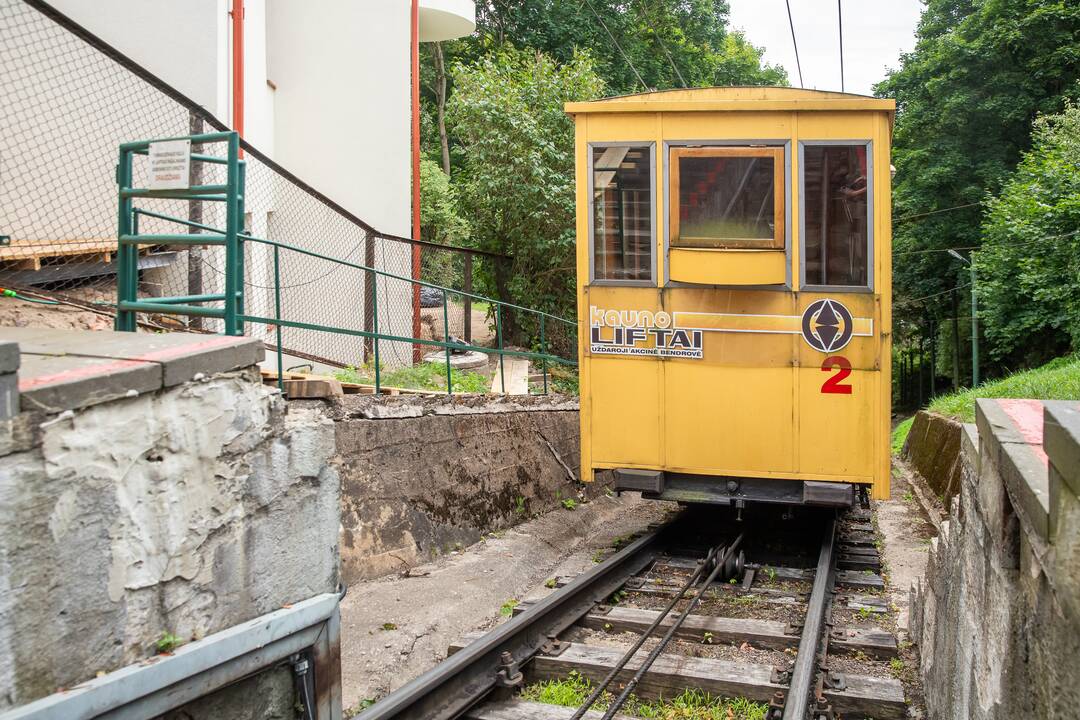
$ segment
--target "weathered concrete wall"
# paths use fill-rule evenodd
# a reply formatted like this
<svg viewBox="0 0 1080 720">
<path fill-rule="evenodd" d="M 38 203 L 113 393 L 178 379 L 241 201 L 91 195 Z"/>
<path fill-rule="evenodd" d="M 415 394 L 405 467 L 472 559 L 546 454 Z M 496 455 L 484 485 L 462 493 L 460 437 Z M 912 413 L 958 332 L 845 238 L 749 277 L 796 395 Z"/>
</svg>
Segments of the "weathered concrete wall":
<svg viewBox="0 0 1080 720">
<path fill-rule="evenodd" d="M 254 368 L 208 374 L 155 391 L 51 415 L 23 412 L 7 426 L 0 448 L 0 711 L 154 655 L 154 643 L 165 631 L 184 639 L 199 638 L 314 595 L 334 591 L 338 583 L 339 478 L 329 461 L 334 451 L 334 424 L 313 408 L 289 407 L 263 384 Z M 261 700 L 290 708 L 292 695 L 290 674 L 272 671 L 256 682 Z M 207 703 L 207 715 L 195 708 L 182 717 L 222 717 L 213 709 L 229 699 L 221 694 Z"/>
<path fill-rule="evenodd" d="M 1045 403 L 1045 439 L 1042 443 L 1042 408 L 1033 416 L 1013 413 L 1008 401 L 979 400 L 978 426 L 963 425 L 960 490 L 940 537 L 932 541 L 926 577 L 912 592 L 912 636 L 921 646 L 921 670 L 930 718 L 948 719 L 1009 720 L 1020 718 L 1051 720 L 1080 717 L 1080 551 L 1080 406 L 1076 403 Z"/>
<path fill-rule="evenodd" d="M 457 398 L 408 396 L 380 398 L 352 395 L 328 408 L 336 423 L 338 457 L 335 461 L 342 479 L 343 507 L 341 548 L 343 577 L 347 583 L 399 571 L 479 540 L 485 533 L 509 527 L 568 499 L 576 502 L 604 491 L 610 483 L 606 476 L 586 486 L 576 481 L 579 464 L 579 430 L 577 401 L 567 398 L 518 396 Z"/>
<path fill-rule="evenodd" d="M 938 496 L 947 508 L 960 487 L 960 452 L 962 424 L 935 413 L 920 410 L 915 417 L 904 448 L 904 456 Z"/>
</svg>

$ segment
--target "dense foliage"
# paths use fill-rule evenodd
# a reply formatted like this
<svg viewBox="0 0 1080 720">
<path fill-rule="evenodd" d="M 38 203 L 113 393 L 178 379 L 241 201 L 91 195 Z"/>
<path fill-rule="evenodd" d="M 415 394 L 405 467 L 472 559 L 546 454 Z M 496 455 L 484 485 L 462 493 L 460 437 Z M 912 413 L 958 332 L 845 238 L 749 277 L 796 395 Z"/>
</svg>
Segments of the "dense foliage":
<svg viewBox="0 0 1080 720">
<path fill-rule="evenodd" d="M 964 312 L 964 301 L 954 313 L 949 290 L 959 288 L 959 300 L 966 301 L 967 268 L 940 249 L 978 247 L 982 234 L 982 204 L 988 193 L 998 193 L 1030 143 L 1031 124 L 1037 114 L 1061 111 L 1067 98 L 1076 96 L 1080 87 L 1080 4 L 1072 0 L 929 0 L 918 27 L 915 51 L 902 56 L 902 67 L 875 88 L 878 94 L 897 99 L 898 109 L 894 140 L 894 253 L 896 316 L 894 329 L 901 344 Z"/>
<path fill-rule="evenodd" d="M 457 64 L 451 69 L 456 89 L 448 107 L 448 120 L 463 149 L 463 165 L 455 177 L 463 209 L 472 226 L 472 245 L 481 249 L 502 252 L 513 257 L 508 263 L 484 263 L 482 279 L 500 298 L 556 314 L 571 315 L 574 302 L 574 122 L 563 112 L 563 103 L 599 96 L 603 86 L 588 55 L 578 54 L 562 66 L 540 52 L 506 47 L 472 65 Z M 508 316 L 506 336 L 520 342 L 513 316 Z M 526 327 L 530 335 L 536 328 Z"/>
<path fill-rule="evenodd" d="M 983 232 L 983 246 L 974 256 L 979 277 L 978 294 L 987 343 L 993 357 L 1014 364 L 1039 362 L 1080 347 L 1080 107 L 1070 105 L 1063 114 L 1042 117 L 1035 121 L 1032 150 L 1023 157 L 1014 175 L 1009 179 L 999 196 L 989 202 Z"/>
<path fill-rule="evenodd" d="M 461 243 L 514 256 L 511 264 L 479 263 L 476 290 L 507 301 L 570 318 L 574 307 L 574 183 L 573 122 L 563 113 L 563 102 L 629 92 L 688 86 L 787 84 L 783 69 L 762 64 L 761 51 L 727 28 L 728 6 L 724 0 L 484 0 L 477 3 L 477 33 L 459 41 L 425 44 L 422 66 L 422 144 L 424 154 L 441 165 L 444 176 L 427 174 L 421 180 L 422 197 L 429 189 L 448 201 L 442 207 L 458 218 L 466 218 L 469 238 Z M 509 317 L 508 339 L 519 344 L 537 344 L 537 328 L 522 317 Z M 429 214 L 423 223 L 425 235 L 438 236 L 449 215 Z M 444 193 L 443 178 L 448 176 L 450 193 Z"/>
</svg>

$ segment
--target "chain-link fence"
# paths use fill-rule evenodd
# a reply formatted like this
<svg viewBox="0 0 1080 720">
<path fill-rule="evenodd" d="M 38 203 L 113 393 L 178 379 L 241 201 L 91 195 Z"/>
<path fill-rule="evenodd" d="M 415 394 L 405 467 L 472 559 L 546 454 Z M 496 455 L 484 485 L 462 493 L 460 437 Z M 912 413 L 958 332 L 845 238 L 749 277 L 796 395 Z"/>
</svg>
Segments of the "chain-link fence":
<svg viewBox="0 0 1080 720">
<path fill-rule="evenodd" d="M 109 311 L 116 298 L 117 200 L 116 167 L 120 143 L 182 136 L 228 129 L 212 115 L 40 0 L 0 0 L 0 106 L 4 117 L 0 141 L 0 287 L 35 290 L 98 311 Z M 380 233 L 249 145 L 242 141 L 246 170 L 243 225 L 250 235 L 389 273 L 402 279 L 379 276 L 377 309 L 372 274 L 295 251 L 279 267 L 275 284 L 272 245 L 245 242 L 244 291 L 248 316 L 272 317 L 279 300 L 282 316 L 312 325 L 370 331 L 377 325 L 382 334 L 425 339 L 461 338 L 466 344 L 493 347 L 496 339 L 491 307 L 456 294 L 447 298 L 445 318 L 441 293 L 411 283 L 414 248 L 421 248 L 422 279 L 467 292 L 478 264 L 498 259 L 488 254 L 454 249 Z M 173 297 L 223 293 L 224 248 L 165 243 L 138 249 L 139 295 Z M 335 365 L 371 364 L 373 350 L 370 339 L 291 326 L 282 328 L 281 346 L 292 356 Z M 221 228 L 225 213 L 221 203 L 140 197 L 139 233 L 198 232 L 197 225 Z M 139 322 L 161 328 L 219 332 L 222 322 L 215 318 L 140 314 Z M 381 363 L 389 367 L 412 365 L 423 353 L 415 343 L 381 341 Z M 191 185 L 222 183 L 223 166 L 193 161 Z M 250 323 L 245 332 L 274 346 L 277 332 L 272 326 Z M 147 164 L 134 163 L 133 186 L 146 186 Z M 164 217 L 183 219 L 194 224 L 184 229 Z"/>
</svg>

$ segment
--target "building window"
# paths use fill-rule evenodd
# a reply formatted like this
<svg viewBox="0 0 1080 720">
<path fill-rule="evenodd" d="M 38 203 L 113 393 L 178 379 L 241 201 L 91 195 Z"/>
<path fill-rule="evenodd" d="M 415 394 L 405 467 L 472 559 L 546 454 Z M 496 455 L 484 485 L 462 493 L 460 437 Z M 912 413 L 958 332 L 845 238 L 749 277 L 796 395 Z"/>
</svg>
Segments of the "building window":
<svg viewBox="0 0 1080 720">
<path fill-rule="evenodd" d="M 653 217 L 652 146 L 617 146 L 593 147 L 591 151 L 592 171 L 592 225 L 591 230 L 593 279 L 601 281 L 627 281 L 649 283 L 653 280 Z"/>
<path fill-rule="evenodd" d="M 712 148 L 673 148 L 670 155 L 671 177 L 671 198 L 678 202 L 670 213 L 670 246 L 679 248 L 782 249 L 785 245 L 785 181 L 783 148 L 765 147 L 716 147 Z"/>
<path fill-rule="evenodd" d="M 872 191 L 868 161 L 870 143 L 847 144 L 804 144 L 802 160 L 802 213 L 804 221 L 802 232 L 804 267 L 803 285 L 868 287 L 870 250 L 870 198 Z"/>
</svg>

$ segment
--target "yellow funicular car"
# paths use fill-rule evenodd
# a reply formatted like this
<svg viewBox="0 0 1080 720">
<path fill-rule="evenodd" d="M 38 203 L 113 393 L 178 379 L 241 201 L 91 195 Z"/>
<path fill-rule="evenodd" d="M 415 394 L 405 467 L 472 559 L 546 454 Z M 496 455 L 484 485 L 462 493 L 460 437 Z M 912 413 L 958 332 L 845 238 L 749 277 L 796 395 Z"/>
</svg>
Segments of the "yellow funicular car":
<svg viewBox="0 0 1080 720">
<path fill-rule="evenodd" d="M 581 404 L 582 474 L 588 481 L 598 469 L 616 469 L 616 488 L 641 490 L 647 497 L 738 505 L 753 501 L 839 506 L 853 503 L 864 487 L 876 499 L 889 497 L 891 271 L 890 144 L 895 102 L 856 95 L 785 88 L 709 88 L 648 93 L 566 105 L 576 122 L 577 272 Z"/>
</svg>

